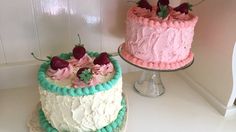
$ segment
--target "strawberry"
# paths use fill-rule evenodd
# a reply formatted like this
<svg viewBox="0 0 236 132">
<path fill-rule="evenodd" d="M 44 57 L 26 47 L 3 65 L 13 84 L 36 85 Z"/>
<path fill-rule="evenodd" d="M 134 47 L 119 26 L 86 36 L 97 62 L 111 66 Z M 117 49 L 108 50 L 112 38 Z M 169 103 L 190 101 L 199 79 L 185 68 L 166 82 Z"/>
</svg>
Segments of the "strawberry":
<svg viewBox="0 0 236 132">
<path fill-rule="evenodd" d="M 31 54 L 36 60 L 41 61 L 49 62 L 50 60 L 50 65 L 53 70 L 56 70 L 64 68 L 68 66 L 69 65 L 69 61 L 68 63 L 67 61 L 60 58 L 56 56 L 53 57 L 47 56 L 48 60 L 44 60 L 39 58 L 35 56 L 33 52 Z"/>
<path fill-rule="evenodd" d="M 188 14 L 188 12 L 192 10 L 192 5 L 186 2 L 179 5 L 179 6 L 174 8 L 175 11 L 178 11 L 182 13 Z"/>
<path fill-rule="evenodd" d="M 73 49 L 73 56 L 77 59 L 79 60 L 80 59 L 86 54 L 86 51 L 84 47 L 79 45 L 80 46 L 76 45 Z"/>
<path fill-rule="evenodd" d="M 141 0 L 137 2 L 138 7 L 145 8 L 151 10 L 152 10 L 152 6 L 149 4 L 147 0 Z"/>
<path fill-rule="evenodd" d="M 80 80 L 80 73 L 81 75 L 84 70 L 88 70 L 90 68 L 86 67 L 82 67 L 84 68 L 80 68 L 77 72 L 76 75 Z"/>
<path fill-rule="evenodd" d="M 110 62 L 108 54 L 105 52 L 101 53 L 98 57 L 96 57 L 93 62 L 95 64 L 101 65 L 108 64 Z"/>
<path fill-rule="evenodd" d="M 158 0 L 157 4 L 159 8 L 159 4 L 163 5 L 163 6 L 167 5 L 168 7 L 169 3 L 169 0 Z"/>
<path fill-rule="evenodd" d="M 67 61 L 60 58 L 56 56 L 52 57 L 51 60 L 50 65 L 53 70 L 56 70 L 64 68 L 68 66 L 69 65 L 69 61 L 68 63 Z"/>
<path fill-rule="evenodd" d="M 157 5 L 158 8 L 156 12 L 157 16 L 161 17 L 163 19 L 167 17 L 169 13 L 169 0 L 158 0 Z"/>
</svg>

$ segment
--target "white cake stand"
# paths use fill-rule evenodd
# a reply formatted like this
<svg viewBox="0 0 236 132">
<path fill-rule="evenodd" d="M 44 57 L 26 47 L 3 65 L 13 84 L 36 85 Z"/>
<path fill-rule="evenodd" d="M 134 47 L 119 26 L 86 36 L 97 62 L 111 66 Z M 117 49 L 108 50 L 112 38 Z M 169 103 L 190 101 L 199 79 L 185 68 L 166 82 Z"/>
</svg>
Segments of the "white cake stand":
<svg viewBox="0 0 236 132">
<path fill-rule="evenodd" d="M 171 72 L 185 69 L 189 67 L 193 64 L 194 60 L 194 58 L 191 62 L 184 66 L 180 68 L 172 70 L 166 70 L 150 69 L 148 68 L 142 67 L 131 62 L 124 57 L 123 57 L 121 52 L 122 46 L 122 44 L 118 49 L 118 53 L 121 58 L 128 63 L 134 66 L 139 68 L 143 70 L 141 77 L 134 83 L 134 87 L 137 92 L 141 95 L 148 97 L 158 97 L 164 94 L 165 92 L 165 88 L 161 80 L 160 72 Z"/>
<path fill-rule="evenodd" d="M 31 116 L 27 124 L 29 131 L 30 132 L 44 132 L 40 125 L 39 120 L 39 116 L 38 112 L 41 107 L 41 105 L 42 104 L 38 103 L 34 111 L 33 111 Z M 127 123 L 128 119 L 128 103 L 127 96 L 123 94 L 124 99 L 125 97 L 126 103 L 126 113 L 123 121 L 121 127 L 117 128 L 114 132 L 126 132 Z"/>
</svg>

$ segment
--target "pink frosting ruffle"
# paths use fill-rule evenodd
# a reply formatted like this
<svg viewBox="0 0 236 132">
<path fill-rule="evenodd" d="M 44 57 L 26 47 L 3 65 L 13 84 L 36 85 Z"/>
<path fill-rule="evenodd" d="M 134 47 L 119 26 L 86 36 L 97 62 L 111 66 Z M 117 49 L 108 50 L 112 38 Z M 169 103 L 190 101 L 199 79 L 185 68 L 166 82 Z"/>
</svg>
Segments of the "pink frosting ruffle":
<svg viewBox="0 0 236 132">
<path fill-rule="evenodd" d="M 70 77 L 71 73 L 72 75 L 73 70 L 73 66 L 69 64 L 68 67 L 62 68 L 63 69 L 54 70 L 51 68 L 50 67 L 47 71 L 47 74 L 51 79 L 56 80 L 62 80 L 67 78 Z"/>
<path fill-rule="evenodd" d="M 114 70 L 114 68 L 111 62 L 105 65 L 95 65 L 92 67 L 92 71 L 96 74 L 107 75 L 109 73 L 113 72 Z"/>
<path fill-rule="evenodd" d="M 184 59 L 183 60 L 170 63 L 156 62 L 145 61 L 136 57 L 135 57 L 127 52 L 123 46 L 125 44 L 122 44 L 121 47 L 121 54 L 122 58 L 123 58 L 127 61 L 133 64 L 143 68 L 158 70 L 176 70 L 186 66 L 192 62 L 194 57 L 193 53 L 190 51 L 189 55 Z"/>
<path fill-rule="evenodd" d="M 79 79 L 79 78 L 76 77 L 72 82 L 72 87 L 77 88 L 83 88 L 89 86 L 96 86 L 94 85 L 99 84 L 99 81 L 97 80 L 99 80 L 97 75 L 94 74 L 92 77 L 92 79 L 87 83 L 89 84 L 87 84 Z"/>
<path fill-rule="evenodd" d="M 79 67 L 89 67 L 91 65 L 92 61 L 92 59 L 86 54 L 79 60 L 73 57 L 70 57 L 72 58 L 68 60 L 69 63 L 74 66 Z"/>
</svg>

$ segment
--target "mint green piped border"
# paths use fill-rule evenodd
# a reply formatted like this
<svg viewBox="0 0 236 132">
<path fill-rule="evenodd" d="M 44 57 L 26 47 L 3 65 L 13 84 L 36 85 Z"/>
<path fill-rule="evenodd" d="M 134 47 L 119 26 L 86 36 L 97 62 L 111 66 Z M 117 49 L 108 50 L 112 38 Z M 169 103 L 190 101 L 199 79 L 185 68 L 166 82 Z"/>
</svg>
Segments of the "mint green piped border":
<svg viewBox="0 0 236 132">
<path fill-rule="evenodd" d="M 104 83 L 96 85 L 97 86 L 92 86 L 81 88 L 75 88 L 77 89 L 70 87 L 61 87 L 54 84 L 50 82 L 46 79 L 46 72 L 49 67 L 50 63 L 48 62 L 43 63 L 40 67 L 38 73 L 38 79 L 39 83 L 42 88 L 43 89 L 48 91 L 54 93 L 64 96 L 83 96 L 92 95 L 96 93 L 108 90 L 112 88 L 118 81 L 122 74 L 122 71 L 120 66 L 118 62 L 114 58 L 110 57 L 109 58 L 114 67 L 115 71 L 115 73 L 112 79 Z M 66 60 L 70 59 L 70 58 L 72 55 L 72 53 L 62 53 L 59 57 Z M 87 54 L 91 57 L 96 57 L 100 54 L 96 52 L 88 52 Z"/>
<path fill-rule="evenodd" d="M 113 122 L 106 126 L 102 128 L 97 130 L 96 132 L 112 132 L 116 129 L 120 127 L 122 125 L 126 112 L 126 103 L 124 98 L 123 97 L 121 104 L 122 104 L 122 108 L 119 112 L 117 117 Z M 41 108 L 38 113 L 39 115 L 39 122 L 42 129 L 46 132 L 58 132 L 58 130 L 53 127 L 52 126 L 47 120 L 43 111 L 42 110 Z"/>
</svg>

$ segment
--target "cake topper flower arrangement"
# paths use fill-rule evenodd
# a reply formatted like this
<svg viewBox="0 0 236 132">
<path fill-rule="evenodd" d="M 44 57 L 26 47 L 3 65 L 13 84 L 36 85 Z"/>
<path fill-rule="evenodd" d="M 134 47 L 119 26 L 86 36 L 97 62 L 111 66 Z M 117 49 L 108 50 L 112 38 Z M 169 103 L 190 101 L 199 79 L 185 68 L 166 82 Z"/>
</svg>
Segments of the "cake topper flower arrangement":
<svg viewBox="0 0 236 132">
<path fill-rule="evenodd" d="M 77 85 L 80 83 L 82 87 L 83 86 L 94 85 L 97 83 L 99 83 L 97 78 L 98 74 L 99 76 L 103 76 L 114 71 L 113 66 L 109 58 L 111 56 L 113 56 L 113 54 L 109 54 L 105 52 L 100 53 L 96 56 L 92 56 L 92 57 L 88 54 L 85 48 L 81 42 L 80 36 L 78 33 L 79 43 L 75 45 L 67 59 L 61 56 L 52 56 L 54 57 L 47 56 L 47 59 L 40 59 L 33 53 L 30 54 L 37 60 L 46 62 L 49 66 L 46 72 L 49 78 L 53 80 L 62 80 L 72 78 L 74 78 L 73 82 L 73 86 L 79 87 L 80 85 Z"/>
</svg>

